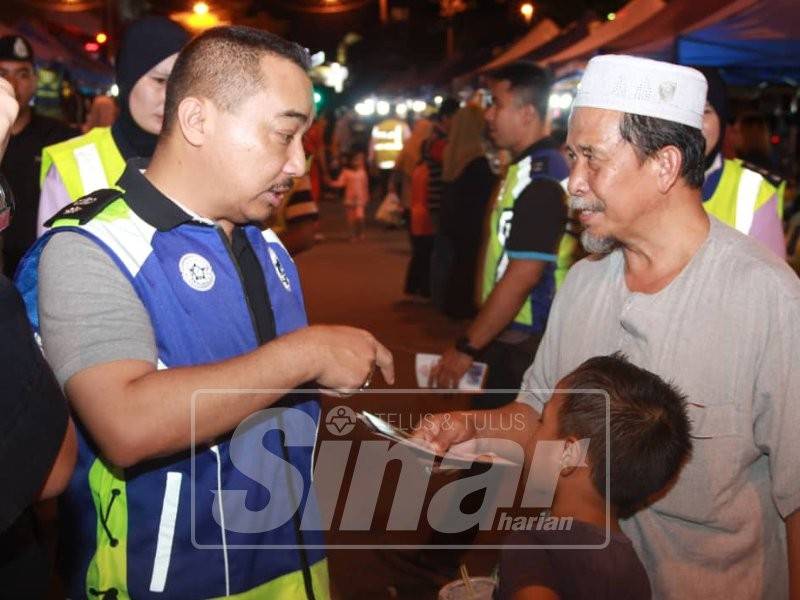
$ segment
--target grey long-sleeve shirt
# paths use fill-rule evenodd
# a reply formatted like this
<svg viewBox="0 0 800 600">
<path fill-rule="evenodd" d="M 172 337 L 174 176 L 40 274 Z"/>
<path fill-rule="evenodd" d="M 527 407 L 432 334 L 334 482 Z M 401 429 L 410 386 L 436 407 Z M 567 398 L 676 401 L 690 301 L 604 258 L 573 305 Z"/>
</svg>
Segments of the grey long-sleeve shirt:
<svg viewBox="0 0 800 600">
<path fill-rule="evenodd" d="M 676 383 L 688 397 L 694 448 L 692 458 L 681 472 L 677 483 L 665 497 L 623 523 L 623 530 L 632 540 L 650 576 L 655 598 L 784 599 L 788 594 L 788 578 L 784 519 L 800 507 L 800 368 L 796 365 L 800 339 L 800 279 L 781 261 L 756 242 L 712 218 L 709 237 L 687 266 L 667 287 L 655 294 L 631 293 L 625 284 L 623 254 L 619 249 L 599 261 L 583 260 L 572 268 L 554 303 L 545 335 L 535 361 L 524 377 L 523 389 L 547 389 L 589 357 L 622 351 L 636 364 Z M 519 396 L 540 411 L 548 398 L 530 391 Z"/>
</svg>

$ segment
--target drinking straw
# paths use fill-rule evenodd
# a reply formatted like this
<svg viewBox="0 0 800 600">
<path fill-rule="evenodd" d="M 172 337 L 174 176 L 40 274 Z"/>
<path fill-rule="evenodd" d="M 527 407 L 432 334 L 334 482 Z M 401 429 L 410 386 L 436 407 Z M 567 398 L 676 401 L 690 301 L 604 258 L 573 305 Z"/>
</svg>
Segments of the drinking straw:
<svg viewBox="0 0 800 600">
<path fill-rule="evenodd" d="M 465 585 L 470 598 L 475 598 L 475 593 L 467 568 L 465 564 L 460 564 L 460 571 L 461 577 Z"/>
</svg>

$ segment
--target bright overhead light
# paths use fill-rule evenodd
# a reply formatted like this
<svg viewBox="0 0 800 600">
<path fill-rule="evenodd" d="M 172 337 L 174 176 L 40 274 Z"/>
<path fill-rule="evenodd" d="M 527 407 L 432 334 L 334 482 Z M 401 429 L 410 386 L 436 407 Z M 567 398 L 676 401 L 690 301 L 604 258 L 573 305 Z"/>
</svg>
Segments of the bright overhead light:
<svg viewBox="0 0 800 600">
<path fill-rule="evenodd" d="M 391 107 L 388 101 L 383 100 L 379 100 L 376 104 L 376 110 L 377 114 L 381 116 L 385 116 L 389 114 Z"/>
<path fill-rule="evenodd" d="M 368 98 L 360 102 L 355 105 L 355 110 L 358 115 L 366 117 L 371 116 L 375 113 L 375 99 Z"/>
<path fill-rule="evenodd" d="M 204 15 L 209 13 L 210 9 L 209 5 L 205 2 L 199 1 L 201 2 L 196 2 L 193 6 L 193 12 L 198 15 Z"/>
<path fill-rule="evenodd" d="M 616 13 L 612 12 L 611 12 L 607 14 L 607 20 L 610 21 L 614 21 L 616 18 Z"/>
<path fill-rule="evenodd" d="M 427 107 L 427 103 L 421 100 L 414 100 L 412 103 L 412 110 L 417 113 L 421 113 L 425 111 Z"/>
<path fill-rule="evenodd" d="M 395 106 L 395 111 L 398 117 L 403 118 L 407 117 L 406 116 L 408 111 L 408 107 L 404 104 L 399 104 Z"/>
<path fill-rule="evenodd" d="M 441 95 L 437 95 L 434 99 L 434 104 L 435 102 L 436 106 L 440 106 L 441 105 L 443 101 L 443 97 Z"/>
<path fill-rule="evenodd" d="M 310 55 L 311 65 L 312 68 L 317 67 L 325 63 L 326 56 L 324 51 L 319 51 Z"/>
<path fill-rule="evenodd" d="M 519 10 L 521 14 L 527 22 L 530 22 L 533 16 L 535 10 L 533 4 L 529 2 L 525 2 L 520 6 Z"/>
<path fill-rule="evenodd" d="M 325 80 L 325 85 L 333 88 L 338 93 L 342 92 L 344 83 L 347 79 L 349 75 L 348 68 L 337 62 L 334 62 L 329 65 L 320 67 L 323 71 L 323 75 Z"/>
</svg>

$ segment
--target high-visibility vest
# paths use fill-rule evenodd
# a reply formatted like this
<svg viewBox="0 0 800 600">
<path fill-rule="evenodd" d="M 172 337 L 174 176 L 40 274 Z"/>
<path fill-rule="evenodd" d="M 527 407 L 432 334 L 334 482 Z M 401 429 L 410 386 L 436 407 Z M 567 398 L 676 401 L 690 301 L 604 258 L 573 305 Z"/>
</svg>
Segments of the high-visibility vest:
<svg viewBox="0 0 800 600">
<path fill-rule="evenodd" d="M 576 212 L 569 208 L 564 234 L 562 237 L 559 245 L 555 275 L 556 287 L 557 290 L 561 287 L 566 277 L 568 270 L 581 258 L 586 255 L 580 241 L 582 226 L 575 216 Z M 569 177 L 566 177 L 559 181 L 566 194 L 569 196 L 568 186 Z"/>
<path fill-rule="evenodd" d="M 745 234 L 749 233 L 752 225 L 754 214 L 774 196 L 777 196 L 777 216 L 782 219 L 783 209 L 783 195 L 786 184 L 763 170 L 749 163 L 745 163 L 738 159 L 732 160 L 726 159 L 723 163 L 720 179 L 711 197 L 702 204 L 708 213 Z"/>
<path fill-rule="evenodd" d="M 490 218 L 490 228 L 487 243 L 483 270 L 482 299 L 485 302 L 498 281 L 503 277 L 509 261 L 515 257 L 506 250 L 506 243 L 510 235 L 516 201 L 531 182 L 537 179 L 552 179 L 558 184 L 567 171 L 566 163 L 560 153 L 555 149 L 545 148 L 536 151 L 509 166 L 497 196 Z M 511 328 L 531 333 L 544 331 L 555 290 L 555 273 L 558 257 L 556 253 L 524 253 L 536 255 L 523 257 L 542 261 L 546 264 L 538 283 L 531 291 L 520 310 L 511 324 Z"/>
<path fill-rule="evenodd" d="M 317 600 L 330 598 L 323 534 L 314 521 L 319 512 L 311 485 L 313 445 L 321 408 L 315 395 L 285 396 L 277 413 L 245 432 L 236 444 L 259 449 L 249 459 L 259 474 L 258 482 L 234 466 L 235 447 L 231 438 L 122 470 L 104 461 L 82 427 L 78 427 L 79 447 L 77 466 L 61 502 L 63 519 L 70 525 L 63 535 L 71 563 L 66 595 L 71 598 L 141 599 L 233 597 L 242 600 L 305 597 L 310 585 Z M 38 260 L 51 237 L 66 231 L 84 236 L 107 253 L 128 279 L 150 317 L 156 341 L 160 369 L 218 362 L 255 350 L 259 343 L 238 271 L 224 236 L 215 225 L 192 221 L 162 232 L 133 211 L 120 190 L 100 190 L 62 209 L 53 227 L 35 243 L 21 264 L 17 281 L 34 329 L 38 330 Z M 250 225 L 243 228 L 263 273 L 279 336 L 307 325 L 299 277 L 291 257 L 273 232 Z M 246 510 L 224 500 L 222 489 L 226 495 L 246 494 L 250 511 L 274 514 L 289 506 L 288 516 L 274 522 L 262 515 L 257 528 L 233 526 Z M 301 528 L 291 515 L 295 513 L 309 518 L 311 527 Z M 84 220 L 82 212 L 91 207 L 99 212 Z"/>
<path fill-rule="evenodd" d="M 111 188 L 123 173 L 125 166 L 125 161 L 114 140 L 109 127 L 93 128 L 85 134 L 60 143 L 45 147 L 42 152 L 42 159 L 40 181 L 42 184 L 52 165 L 56 168 L 69 196 L 73 201 L 95 190 Z"/>
<path fill-rule="evenodd" d="M 403 121 L 396 119 L 390 118 L 382 121 L 373 127 L 372 132 L 372 146 L 374 153 L 374 160 L 379 169 L 393 169 L 398 156 L 403 149 L 405 134 L 407 126 Z"/>
</svg>

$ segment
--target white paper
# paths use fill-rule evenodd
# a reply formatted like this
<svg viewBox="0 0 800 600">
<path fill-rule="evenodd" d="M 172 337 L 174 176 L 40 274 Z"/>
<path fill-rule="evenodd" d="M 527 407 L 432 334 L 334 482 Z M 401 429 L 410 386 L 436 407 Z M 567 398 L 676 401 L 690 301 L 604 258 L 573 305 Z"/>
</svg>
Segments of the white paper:
<svg viewBox="0 0 800 600">
<path fill-rule="evenodd" d="M 406 431 L 396 428 L 387 422 L 366 411 L 359 411 L 358 416 L 374 434 L 410 447 L 428 457 L 447 458 L 448 462 L 455 461 L 469 464 L 476 463 L 491 463 L 505 465 L 515 465 L 516 463 L 501 457 L 491 452 L 480 452 L 480 444 L 475 440 L 470 440 L 451 446 L 445 456 L 437 452 L 430 443 L 420 438 L 411 437 Z"/>
<path fill-rule="evenodd" d="M 488 369 L 488 364 L 480 362 L 473 362 L 470 368 L 460 380 L 458 385 L 458 389 L 464 391 L 478 391 L 482 389 L 483 382 Z M 428 383 L 431 370 L 441 359 L 441 355 L 437 354 L 417 353 L 415 359 L 415 364 L 417 383 L 418 387 L 423 388 L 429 387 Z"/>
</svg>

